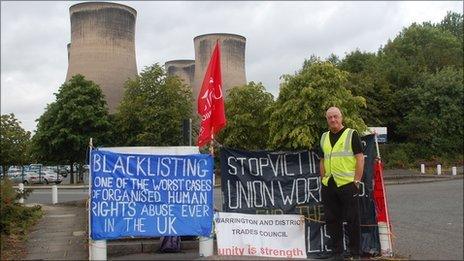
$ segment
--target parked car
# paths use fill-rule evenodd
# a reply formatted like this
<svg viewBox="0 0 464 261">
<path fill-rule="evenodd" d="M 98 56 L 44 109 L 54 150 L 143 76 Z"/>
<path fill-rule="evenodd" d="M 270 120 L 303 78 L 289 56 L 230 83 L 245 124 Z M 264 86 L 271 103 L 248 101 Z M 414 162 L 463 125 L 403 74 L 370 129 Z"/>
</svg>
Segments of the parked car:
<svg viewBox="0 0 464 261">
<path fill-rule="evenodd" d="M 66 177 L 69 173 L 70 171 L 69 166 L 61 165 L 57 167 L 59 167 L 59 174 L 60 174 L 64 177 Z"/>
<path fill-rule="evenodd" d="M 24 183 L 25 185 L 40 184 L 48 184 L 52 183 L 59 184 L 62 182 L 63 178 L 55 172 L 44 170 L 39 173 L 39 171 L 25 171 L 24 173 L 24 177 L 20 172 L 16 172 L 10 175 L 9 173 L 9 175 L 10 179 L 15 183 Z"/>
<path fill-rule="evenodd" d="M 57 173 L 64 177 L 68 177 L 67 176 L 69 172 L 68 168 L 66 167 L 68 166 L 63 165 L 59 165 L 57 166 L 53 166 L 57 171 Z"/>
<path fill-rule="evenodd" d="M 43 166 L 42 164 L 29 164 L 31 165 L 27 166 L 27 170 L 30 171 L 37 171 L 42 170 Z"/>
<path fill-rule="evenodd" d="M 8 170 L 8 172 L 21 172 L 21 166 L 10 166 Z"/>
<path fill-rule="evenodd" d="M 36 173 L 32 172 L 25 171 L 24 173 L 16 171 L 12 172 L 8 172 L 7 175 L 8 177 L 12 182 L 17 184 L 22 183 L 25 185 L 30 185 L 36 183 L 38 183 L 39 180 L 38 175 L 36 176 L 35 177 Z"/>
<path fill-rule="evenodd" d="M 40 171 L 32 171 L 31 182 L 36 183 L 43 183 L 47 184 L 51 183 L 60 184 L 62 181 L 62 176 L 55 172 L 50 170 L 45 169 Z"/>
</svg>

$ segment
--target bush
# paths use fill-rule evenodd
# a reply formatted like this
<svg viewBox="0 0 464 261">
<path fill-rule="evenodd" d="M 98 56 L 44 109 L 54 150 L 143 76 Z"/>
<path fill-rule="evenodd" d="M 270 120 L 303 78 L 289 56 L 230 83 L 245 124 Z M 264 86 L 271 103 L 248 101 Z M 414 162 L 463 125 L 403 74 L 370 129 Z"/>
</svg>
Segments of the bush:
<svg viewBox="0 0 464 261">
<path fill-rule="evenodd" d="M 426 167 L 434 167 L 438 164 L 441 164 L 443 168 L 452 166 L 463 165 L 463 155 L 460 153 L 439 155 L 431 148 L 426 146 L 413 143 L 405 143 L 397 144 L 393 143 L 391 144 L 380 144 L 379 146 L 380 152 L 386 168 L 418 168 L 422 163 L 426 165 Z"/>
<path fill-rule="evenodd" d="M 2 256 L 1 259 L 17 259 L 18 257 L 15 253 L 15 243 L 21 242 L 26 238 L 25 236 L 30 227 L 42 216 L 42 211 L 40 206 L 26 207 L 16 202 L 21 195 L 13 188 L 12 183 L 8 178 L 1 180 L 0 187 L 0 196 L 1 194 L 0 205 L 1 212 L 0 219 L 1 249 Z M 27 196 L 31 191 L 27 191 L 22 195 Z"/>
<path fill-rule="evenodd" d="M 383 144 L 380 148 L 380 152 L 384 162 L 386 168 L 408 168 L 411 164 L 411 160 L 414 159 L 414 155 L 412 155 L 411 148 L 406 144 Z"/>
</svg>

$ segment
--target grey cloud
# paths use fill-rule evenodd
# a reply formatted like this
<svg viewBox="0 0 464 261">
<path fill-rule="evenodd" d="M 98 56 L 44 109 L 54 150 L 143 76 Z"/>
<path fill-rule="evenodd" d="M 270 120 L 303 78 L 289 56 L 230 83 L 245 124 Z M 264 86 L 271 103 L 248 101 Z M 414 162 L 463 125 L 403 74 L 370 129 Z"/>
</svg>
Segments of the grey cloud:
<svg viewBox="0 0 464 261">
<path fill-rule="evenodd" d="M 284 74 L 292 74 L 301 67 L 304 60 L 314 54 L 324 58 L 333 52 L 341 57 L 357 48 L 367 51 L 375 51 L 389 39 L 393 39 L 401 29 L 414 21 L 420 22 L 431 19 L 437 22 L 445 15 L 447 10 L 462 12 L 462 3 L 458 2 L 275 2 L 249 2 L 193 2 L 164 2 L 126 1 L 120 3 L 130 5 L 138 11 L 136 30 L 136 54 L 139 71 L 155 62 L 162 64 L 168 60 L 179 59 L 194 59 L 193 37 L 201 34 L 219 32 L 240 34 L 247 38 L 246 55 L 246 69 L 247 79 L 263 83 L 271 93 L 277 96 L 280 82 L 279 77 Z M 15 113 L 26 129 L 33 130 L 37 124 L 33 121 L 42 114 L 46 105 L 54 100 L 54 93 L 64 81 L 67 68 L 67 58 L 66 45 L 70 39 L 69 7 L 77 2 L 2 2 L 1 14 L 1 113 Z"/>
</svg>

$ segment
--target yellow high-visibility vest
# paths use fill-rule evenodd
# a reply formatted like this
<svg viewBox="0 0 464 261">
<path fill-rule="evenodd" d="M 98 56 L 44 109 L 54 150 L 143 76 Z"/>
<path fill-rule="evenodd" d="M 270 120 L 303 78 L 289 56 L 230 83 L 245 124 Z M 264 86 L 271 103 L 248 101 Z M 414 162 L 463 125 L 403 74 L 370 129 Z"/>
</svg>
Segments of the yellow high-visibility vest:
<svg viewBox="0 0 464 261">
<path fill-rule="evenodd" d="M 346 128 L 333 147 L 330 142 L 329 131 L 325 132 L 321 137 L 320 143 L 324 156 L 324 160 L 325 174 L 322 180 L 322 185 L 328 186 L 328 180 L 332 175 L 338 188 L 339 187 L 354 181 L 356 165 L 356 160 L 352 148 L 352 139 L 353 129 Z"/>
</svg>

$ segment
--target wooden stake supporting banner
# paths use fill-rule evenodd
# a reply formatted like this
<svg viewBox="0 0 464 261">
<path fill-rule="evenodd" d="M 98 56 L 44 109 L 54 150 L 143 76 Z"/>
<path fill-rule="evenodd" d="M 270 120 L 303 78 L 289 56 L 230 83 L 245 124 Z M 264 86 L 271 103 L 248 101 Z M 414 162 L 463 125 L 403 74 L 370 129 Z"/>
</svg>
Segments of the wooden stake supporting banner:
<svg viewBox="0 0 464 261">
<path fill-rule="evenodd" d="M 88 234 L 89 240 L 89 260 L 107 260 L 107 244 L 106 240 L 93 240 L 91 237 L 91 215 L 90 211 L 91 205 L 91 201 L 92 179 L 92 166 L 89 166 L 89 181 L 88 204 L 87 204 L 89 208 L 88 211 L 88 226 L 89 236 Z M 91 152 L 93 148 L 93 140 L 94 139 L 90 138 L 89 145 L 89 164 L 90 162 Z"/>
<path fill-rule="evenodd" d="M 213 230 L 210 236 L 211 237 L 200 237 L 199 240 L 199 253 L 200 257 L 208 257 L 213 255 L 214 253 L 214 245 Z M 209 149 L 210 153 L 213 158 L 213 165 L 214 163 L 214 136 L 212 136 Z M 214 165 L 213 166 L 213 185 L 215 184 L 215 180 Z M 214 196 L 213 198 L 213 203 L 214 201 Z"/>
<path fill-rule="evenodd" d="M 375 183 L 374 190 L 374 199 L 376 203 L 377 207 L 377 219 L 379 231 L 379 236 L 381 248 L 381 255 L 384 256 L 392 257 L 393 255 L 391 226 L 389 218 L 388 210 L 388 206 L 386 198 L 386 193 L 385 186 L 383 178 L 383 168 L 378 147 L 377 135 L 375 132 L 375 141 L 377 149 L 377 159 L 375 163 L 375 168 L 374 179 Z"/>
</svg>

